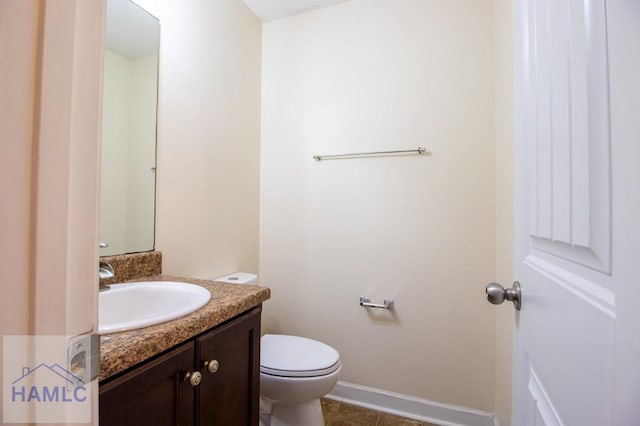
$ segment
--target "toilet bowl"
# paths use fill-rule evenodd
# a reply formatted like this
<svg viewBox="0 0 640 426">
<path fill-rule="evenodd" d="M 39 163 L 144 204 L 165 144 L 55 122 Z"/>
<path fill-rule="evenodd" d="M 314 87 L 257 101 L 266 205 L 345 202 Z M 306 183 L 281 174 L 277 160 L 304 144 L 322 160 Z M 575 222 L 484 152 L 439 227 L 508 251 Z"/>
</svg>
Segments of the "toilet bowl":
<svg viewBox="0 0 640 426">
<path fill-rule="evenodd" d="M 261 360 L 260 365 L 261 406 L 264 411 L 271 412 L 268 416 L 261 416 L 261 424 L 267 425 L 269 421 L 271 426 L 324 426 L 320 402 L 320 398 L 331 391 L 335 385 L 341 366 L 338 352 L 326 344 L 311 339 L 295 336 L 266 334 L 261 339 Z"/>
<path fill-rule="evenodd" d="M 265 334 L 261 339 L 260 374 L 260 426 L 324 426 L 320 402 L 320 398 L 330 392 L 336 384 L 341 365 L 338 352 L 331 347 L 321 342 L 299 336 Z M 243 272 L 236 273 L 213 279 L 219 282 L 239 284 L 257 284 L 257 275 Z"/>
</svg>

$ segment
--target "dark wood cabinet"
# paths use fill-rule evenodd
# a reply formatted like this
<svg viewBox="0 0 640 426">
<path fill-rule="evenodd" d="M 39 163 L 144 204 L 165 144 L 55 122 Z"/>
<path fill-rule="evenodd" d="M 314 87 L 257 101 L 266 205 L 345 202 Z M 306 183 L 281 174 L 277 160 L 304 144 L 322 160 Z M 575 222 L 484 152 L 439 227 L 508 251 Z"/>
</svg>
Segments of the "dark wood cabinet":
<svg viewBox="0 0 640 426">
<path fill-rule="evenodd" d="M 237 322 L 232 322 L 198 337 L 196 341 L 196 356 L 203 372 L 203 380 L 196 390 L 196 423 L 202 425 L 257 425 L 259 410 L 259 367 L 260 319 L 259 315 L 254 315 Z"/>
<path fill-rule="evenodd" d="M 203 333 L 151 360 L 101 384 L 99 391 L 100 426 L 151 425 L 192 425 L 225 426 L 258 425 L 259 410 L 260 316 L 261 306 Z M 199 384 L 194 386 L 185 378 L 188 373 L 202 375 Z"/>
<path fill-rule="evenodd" d="M 193 343 L 184 344 L 153 360 L 148 362 L 128 373 L 100 386 L 99 409 L 100 425 L 138 426 L 143 425 L 171 426 L 178 425 L 192 425 L 194 417 L 194 392 L 192 386 L 182 378 L 185 372 L 192 370 L 195 350 Z"/>
</svg>

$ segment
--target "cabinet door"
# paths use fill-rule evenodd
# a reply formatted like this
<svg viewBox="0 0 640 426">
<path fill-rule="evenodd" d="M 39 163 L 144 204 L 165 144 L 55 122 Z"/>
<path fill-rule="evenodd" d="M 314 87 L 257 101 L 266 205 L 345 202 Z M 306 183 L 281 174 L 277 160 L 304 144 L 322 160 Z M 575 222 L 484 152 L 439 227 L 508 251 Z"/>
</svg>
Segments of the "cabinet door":
<svg viewBox="0 0 640 426">
<path fill-rule="evenodd" d="M 100 384 L 99 401 L 99 421 L 101 426 L 115 425 L 120 426 L 134 426 L 151 425 L 158 426 L 193 425 L 194 415 L 193 409 L 194 391 L 188 382 L 184 380 L 186 373 L 193 370 L 194 354 L 194 342 L 184 344 L 152 361 L 146 363 L 134 370 L 104 384 Z"/>
<path fill-rule="evenodd" d="M 259 412 L 260 322 L 261 307 L 259 306 L 248 313 L 214 330 L 203 335 L 196 340 L 196 356 L 198 368 L 202 371 L 203 379 L 196 391 L 196 423 L 201 425 L 216 426 L 258 425 Z M 217 361 L 217 371 L 211 373 L 204 363 Z"/>
</svg>

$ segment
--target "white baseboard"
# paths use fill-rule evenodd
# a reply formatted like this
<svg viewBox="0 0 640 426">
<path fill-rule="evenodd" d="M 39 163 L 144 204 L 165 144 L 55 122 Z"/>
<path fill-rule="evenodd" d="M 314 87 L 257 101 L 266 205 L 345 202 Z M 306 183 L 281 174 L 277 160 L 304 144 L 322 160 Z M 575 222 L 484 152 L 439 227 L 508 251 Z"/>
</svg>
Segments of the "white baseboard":
<svg viewBox="0 0 640 426">
<path fill-rule="evenodd" d="M 453 405 L 445 404 L 401 394 L 345 382 L 339 381 L 335 387 L 325 398 L 342 402 L 425 422 L 446 426 L 498 426 L 497 419 L 493 413 Z"/>
</svg>

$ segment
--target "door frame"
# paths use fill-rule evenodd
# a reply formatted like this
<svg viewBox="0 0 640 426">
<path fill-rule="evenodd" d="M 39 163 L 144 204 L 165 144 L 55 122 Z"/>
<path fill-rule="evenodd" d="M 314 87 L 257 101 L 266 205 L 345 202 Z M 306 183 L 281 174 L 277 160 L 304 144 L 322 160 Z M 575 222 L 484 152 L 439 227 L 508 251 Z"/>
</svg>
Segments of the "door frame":
<svg viewBox="0 0 640 426">
<path fill-rule="evenodd" d="M 0 248 L 8 262 L 2 268 L 2 282 L 9 297 L 3 297 L 1 307 L 10 317 L 2 323 L 2 336 L 17 335 L 41 336 L 46 335 L 74 336 L 93 333 L 97 328 L 98 199 L 102 88 L 102 76 L 105 0 L 3 0 L 0 9 L 3 78 L 0 85 L 3 94 L 0 107 L 3 116 L 2 179 L 9 188 L 2 192 L 1 214 L 3 238 L 8 237 Z M 93 424 L 97 423 L 97 379 L 90 383 Z"/>
</svg>

